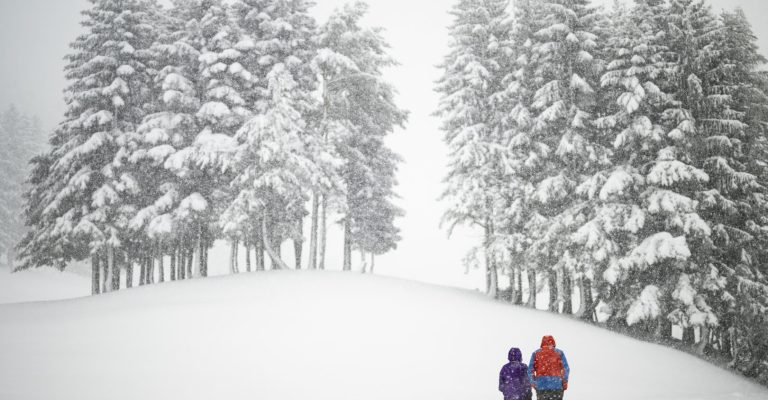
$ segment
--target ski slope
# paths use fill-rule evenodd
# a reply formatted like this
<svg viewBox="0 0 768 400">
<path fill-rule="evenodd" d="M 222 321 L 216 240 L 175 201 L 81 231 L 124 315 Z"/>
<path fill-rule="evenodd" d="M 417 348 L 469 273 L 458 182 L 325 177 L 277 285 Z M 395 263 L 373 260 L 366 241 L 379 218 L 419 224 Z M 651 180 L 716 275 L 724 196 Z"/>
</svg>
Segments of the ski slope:
<svg viewBox="0 0 768 400">
<path fill-rule="evenodd" d="M 479 293 L 369 275 L 314 271 L 277 271 L 159 284 L 95 297 L 40 303 L 0 305 L 0 399 L 143 399 L 301 400 L 404 399 L 478 400 L 502 398 L 496 390 L 498 372 L 511 345 L 521 347 L 527 359 L 545 334 L 553 334 L 571 364 L 571 379 L 566 399 L 768 400 L 768 389 L 684 353 L 638 341 L 556 315 L 492 302 Z"/>
</svg>

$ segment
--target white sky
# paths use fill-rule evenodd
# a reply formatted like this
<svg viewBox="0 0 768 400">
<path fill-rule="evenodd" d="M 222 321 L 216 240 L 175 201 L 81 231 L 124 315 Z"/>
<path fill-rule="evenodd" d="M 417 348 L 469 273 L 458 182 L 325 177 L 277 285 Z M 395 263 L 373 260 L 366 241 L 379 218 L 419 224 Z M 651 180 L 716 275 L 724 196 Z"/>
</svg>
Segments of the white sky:
<svg viewBox="0 0 768 400">
<path fill-rule="evenodd" d="M 449 240 L 445 231 L 438 228 L 444 207 L 436 201 L 441 192 L 441 181 L 446 171 L 447 159 L 438 120 L 430 115 L 437 107 L 438 95 L 433 92 L 434 82 L 440 74 L 435 66 L 440 63 L 448 45 L 447 27 L 451 20 L 448 11 L 454 1 L 438 0 L 368 0 L 371 7 L 367 23 L 386 28 L 385 36 L 392 46 L 391 53 L 402 65 L 387 71 L 387 77 L 399 88 L 399 105 L 411 112 L 410 120 L 406 128 L 392 136 L 390 143 L 406 160 L 399 172 L 401 204 L 408 214 L 397 223 L 402 229 L 404 240 L 396 251 L 377 260 L 377 272 L 408 278 L 467 287 L 482 287 L 482 274 L 475 270 L 465 277 L 461 261 L 469 248 L 479 242 L 479 235 L 461 229 Z M 54 127 L 64 110 L 61 92 L 65 84 L 62 72 L 64 55 L 68 53 L 68 44 L 79 32 L 80 11 L 89 5 L 85 0 L 0 0 L 0 108 L 13 102 L 26 111 L 39 115 L 47 127 Z M 739 6 L 745 9 L 759 37 L 763 53 L 768 47 L 768 25 L 761 19 L 768 15 L 768 0 L 710 0 L 715 10 Z M 317 0 L 315 14 L 321 22 L 334 8 L 345 3 L 339 0 Z M 329 242 L 330 262 L 339 259 L 341 246 L 337 233 Z"/>
</svg>

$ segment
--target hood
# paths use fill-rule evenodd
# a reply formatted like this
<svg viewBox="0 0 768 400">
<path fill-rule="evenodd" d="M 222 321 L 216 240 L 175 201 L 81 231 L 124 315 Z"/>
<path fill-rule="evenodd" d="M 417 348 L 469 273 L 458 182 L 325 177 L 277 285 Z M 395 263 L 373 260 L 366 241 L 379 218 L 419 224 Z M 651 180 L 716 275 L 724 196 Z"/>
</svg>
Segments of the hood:
<svg viewBox="0 0 768 400">
<path fill-rule="evenodd" d="M 556 346 L 554 338 L 550 335 L 545 335 L 547 336 L 543 336 L 541 344 L 541 348 L 543 348 L 547 346 L 550 346 L 555 347 Z"/>
<path fill-rule="evenodd" d="M 511 362 L 522 362 L 522 354 L 519 348 L 511 348 L 509 351 L 508 356 L 508 360 Z"/>
</svg>

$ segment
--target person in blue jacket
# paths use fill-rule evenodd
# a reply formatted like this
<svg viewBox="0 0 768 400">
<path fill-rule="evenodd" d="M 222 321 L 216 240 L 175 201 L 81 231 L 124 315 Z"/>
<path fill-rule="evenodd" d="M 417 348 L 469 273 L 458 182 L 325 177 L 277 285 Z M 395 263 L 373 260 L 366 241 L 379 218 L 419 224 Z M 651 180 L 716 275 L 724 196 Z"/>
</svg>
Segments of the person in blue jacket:
<svg viewBox="0 0 768 400">
<path fill-rule="evenodd" d="M 542 338 L 541 347 L 532 354 L 529 366 L 529 375 L 537 394 L 537 400 L 562 400 L 565 390 L 567 390 L 570 370 L 567 360 L 563 351 L 555 347 L 555 341 L 553 337 L 548 335 Z"/>
<path fill-rule="evenodd" d="M 499 389 L 503 394 L 505 400 L 531 400 L 532 396 L 530 379 L 529 378 L 528 366 L 522 362 L 522 352 L 517 348 L 510 348 L 508 355 L 509 362 L 502 367 L 499 376 Z"/>
</svg>

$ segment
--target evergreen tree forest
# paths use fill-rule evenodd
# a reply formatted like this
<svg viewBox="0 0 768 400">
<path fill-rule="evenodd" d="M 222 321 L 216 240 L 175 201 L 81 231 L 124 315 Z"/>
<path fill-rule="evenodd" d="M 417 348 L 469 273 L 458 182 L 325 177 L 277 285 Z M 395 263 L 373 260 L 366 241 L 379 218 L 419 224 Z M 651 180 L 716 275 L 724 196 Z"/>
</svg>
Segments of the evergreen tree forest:
<svg viewBox="0 0 768 400">
<path fill-rule="evenodd" d="M 452 10 L 451 45 L 435 88 L 442 97 L 438 112 L 451 156 L 444 188 L 446 226 L 471 225 L 485 233 L 467 261 L 485 267 L 488 295 L 518 304 L 546 306 L 551 312 L 566 314 L 642 338 L 683 348 L 722 363 L 768 385 L 768 102 L 766 59 L 758 52 L 757 39 L 741 9 L 717 13 L 703 0 L 636 0 L 614 7 L 601 7 L 585 0 L 457 0 Z"/>
<path fill-rule="evenodd" d="M 73 40 L 65 71 L 69 83 L 65 93 L 67 114 L 49 138 L 49 149 L 33 158 L 23 214 L 28 231 L 19 242 L 15 268 L 19 270 L 48 266 L 63 270 L 73 262 L 91 262 L 93 295 L 168 280 L 207 277 L 209 252 L 216 241 L 231 245 L 230 272 L 294 268 L 324 269 L 328 224 L 337 223 L 344 229 L 344 265 L 350 267 L 353 249 L 372 259 L 395 248 L 400 238 L 394 219 L 403 213 L 393 202 L 399 158 L 384 142 L 387 135 L 406 123 L 407 113 L 395 104 L 395 89 L 382 77 L 383 69 L 394 64 L 380 30 L 360 24 L 368 9 L 361 1 L 338 10 L 320 25 L 309 13 L 312 2 L 305 0 L 177 0 L 168 8 L 152 0 L 91 0 L 91 7 L 83 13 L 83 34 Z M 292 257 L 280 252 L 286 242 L 294 243 Z M 302 255 L 307 238 L 310 257 Z"/>
<path fill-rule="evenodd" d="M 25 232 L 22 211 L 24 201 L 23 194 L 27 187 L 25 181 L 31 169 L 29 160 L 42 150 L 45 146 L 45 138 L 40 120 L 35 116 L 31 116 L 21 111 L 16 106 L 12 105 L 0 112 L 0 222 L 3 227 L 0 231 L 0 253 L 3 257 L 0 264 L 11 265 L 15 256 L 15 246 L 19 239 Z"/>
</svg>

